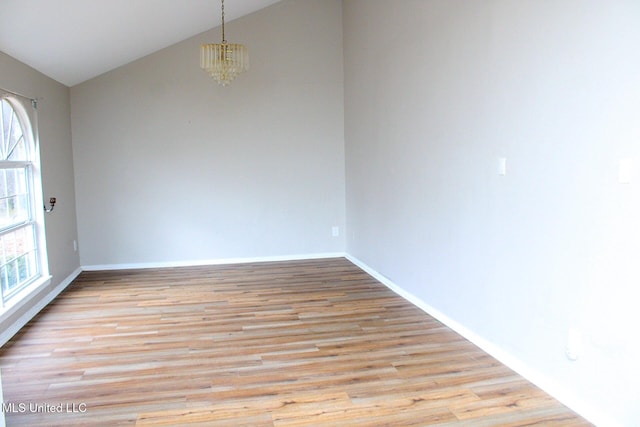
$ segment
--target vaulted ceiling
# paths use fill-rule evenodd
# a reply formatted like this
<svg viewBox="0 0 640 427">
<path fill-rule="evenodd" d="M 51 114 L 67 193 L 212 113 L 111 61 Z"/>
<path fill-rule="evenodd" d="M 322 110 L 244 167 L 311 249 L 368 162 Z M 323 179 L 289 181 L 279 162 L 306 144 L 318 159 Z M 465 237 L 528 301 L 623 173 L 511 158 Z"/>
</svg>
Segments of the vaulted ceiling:
<svg viewBox="0 0 640 427">
<path fill-rule="evenodd" d="M 220 25 L 220 0 L 2 0 L 0 4 L 0 50 L 36 69 L 46 75 L 68 86 L 72 86 L 139 58 Z M 275 0 L 225 0 L 225 16 L 227 21 L 249 14 L 279 1 Z"/>
</svg>

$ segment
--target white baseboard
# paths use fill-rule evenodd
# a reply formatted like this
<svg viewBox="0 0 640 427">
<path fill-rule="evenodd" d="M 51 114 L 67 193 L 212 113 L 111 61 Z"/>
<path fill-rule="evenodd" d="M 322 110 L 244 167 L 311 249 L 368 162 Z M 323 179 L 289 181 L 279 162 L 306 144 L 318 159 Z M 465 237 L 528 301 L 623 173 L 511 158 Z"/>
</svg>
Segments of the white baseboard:
<svg viewBox="0 0 640 427">
<path fill-rule="evenodd" d="M 133 269 L 165 268 L 199 266 L 250 263 L 288 261 L 305 260 L 346 257 L 344 252 L 337 252 L 335 253 L 319 253 L 275 256 L 259 257 L 233 258 L 197 260 L 161 262 L 141 263 L 113 264 L 92 265 L 82 266 L 83 271 L 125 270 Z"/>
<path fill-rule="evenodd" d="M 500 347 L 494 344 L 441 312 L 414 295 L 406 291 L 386 277 L 355 257 L 345 254 L 347 259 L 400 296 L 450 328 L 517 373 L 589 421 L 599 426 L 618 427 L 620 424 L 582 400 L 552 379 L 529 366 Z"/>
<path fill-rule="evenodd" d="M 3 331 L 0 334 L 0 347 L 8 341 L 25 325 L 34 317 L 57 296 L 82 272 L 82 268 L 78 268 L 64 279 L 52 290 L 13 323 Z"/>
</svg>

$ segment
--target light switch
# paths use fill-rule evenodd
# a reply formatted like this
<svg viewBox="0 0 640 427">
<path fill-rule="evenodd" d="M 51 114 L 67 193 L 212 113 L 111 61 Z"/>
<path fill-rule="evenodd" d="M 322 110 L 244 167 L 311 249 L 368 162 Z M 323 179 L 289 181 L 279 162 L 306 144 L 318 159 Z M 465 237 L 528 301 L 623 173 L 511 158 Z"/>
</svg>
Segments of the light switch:
<svg viewBox="0 0 640 427">
<path fill-rule="evenodd" d="M 507 159 L 504 157 L 502 157 L 498 159 L 498 175 L 503 176 L 507 175 L 506 174 L 506 163 Z"/>
<path fill-rule="evenodd" d="M 622 184 L 627 184 L 631 182 L 632 163 L 632 159 L 628 158 L 619 160 L 618 177 L 618 182 Z"/>
</svg>

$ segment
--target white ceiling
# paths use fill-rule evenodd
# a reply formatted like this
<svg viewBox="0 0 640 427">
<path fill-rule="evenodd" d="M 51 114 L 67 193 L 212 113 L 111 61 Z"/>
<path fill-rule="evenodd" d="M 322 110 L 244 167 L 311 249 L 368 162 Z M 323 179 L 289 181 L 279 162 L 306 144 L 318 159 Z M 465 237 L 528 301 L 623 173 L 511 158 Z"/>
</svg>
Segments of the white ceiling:
<svg viewBox="0 0 640 427">
<path fill-rule="evenodd" d="M 139 58 L 220 25 L 220 0 L 0 0 L 0 50 L 36 69 L 46 75 L 68 86 L 72 86 Z M 275 3 L 280 0 L 225 0 L 225 18 L 227 22 Z"/>
</svg>

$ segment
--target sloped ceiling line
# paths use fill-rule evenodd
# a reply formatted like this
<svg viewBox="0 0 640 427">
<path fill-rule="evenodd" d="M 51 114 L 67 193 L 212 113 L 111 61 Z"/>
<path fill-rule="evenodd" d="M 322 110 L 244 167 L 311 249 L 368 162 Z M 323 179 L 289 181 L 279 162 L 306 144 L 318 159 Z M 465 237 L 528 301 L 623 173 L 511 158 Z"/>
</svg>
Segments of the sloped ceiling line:
<svg viewBox="0 0 640 427">
<path fill-rule="evenodd" d="M 220 0 L 4 0 L 0 9 L 0 50 L 52 78 L 68 86 L 73 86 L 115 68 L 218 26 L 220 19 Z M 278 2 L 278 0 L 226 0 L 225 5 L 225 20 L 229 21 L 249 14 Z"/>
</svg>

